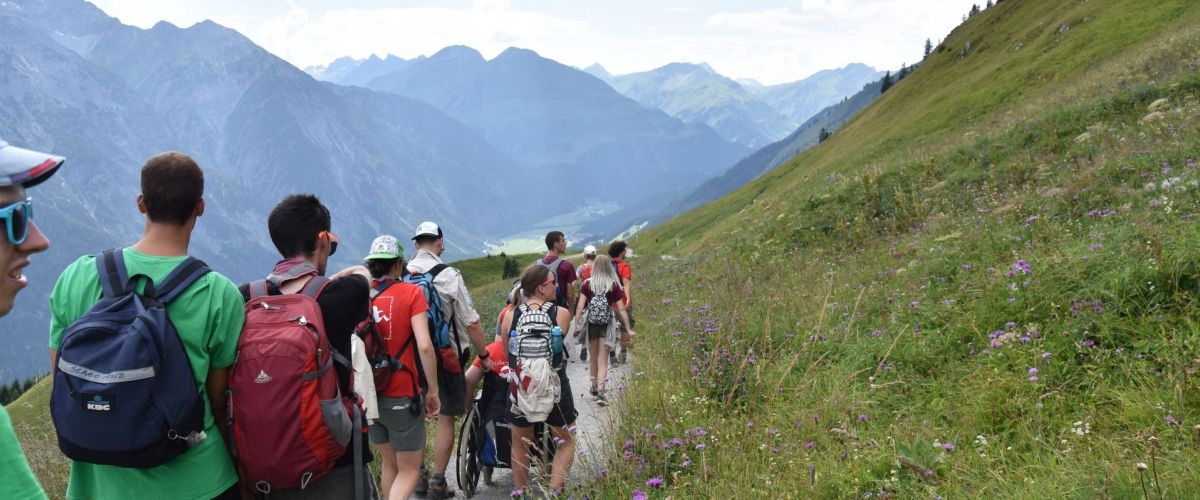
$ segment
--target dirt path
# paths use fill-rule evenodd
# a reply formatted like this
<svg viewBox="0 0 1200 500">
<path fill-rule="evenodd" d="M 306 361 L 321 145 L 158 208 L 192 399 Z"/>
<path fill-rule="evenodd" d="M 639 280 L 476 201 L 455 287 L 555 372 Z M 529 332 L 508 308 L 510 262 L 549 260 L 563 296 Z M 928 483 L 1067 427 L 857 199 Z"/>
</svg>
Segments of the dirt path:
<svg viewBox="0 0 1200 500">
<path fill-rule="evenodd" d="M 576 408 L 579 413 L 576 423 L 575 435 L 577 442 L 577 450 L 568 485 L 576 485 L 597 474 L 604 466 L 603 458 L 600 452 L 606 439 L 605 432 L 610 428 L 609 421 L 615 416 L 613 407 L 600 407 L 589 394 L 590 382 L 588 363 L 579 361 L 578 351 L 573 349 L 572 356 L 567 368 Z M 508 499 L 514 487 L 510 469 L 496 469 L 493 478 L 495 484 L 490 486 L 480 480 L 475 498 L 486 499 Z M 627 376 L 629 364 L 625 364 L 615 369 L 610 369 L 608 386 L 611 398 L 618 397 L 621 391 L 617 389 Z M 456 490 L 456 462 L 453 455 L 445 476 Z M 462 491 L 456 491 L 456 498 L 464 498 Z"/>
</svg>

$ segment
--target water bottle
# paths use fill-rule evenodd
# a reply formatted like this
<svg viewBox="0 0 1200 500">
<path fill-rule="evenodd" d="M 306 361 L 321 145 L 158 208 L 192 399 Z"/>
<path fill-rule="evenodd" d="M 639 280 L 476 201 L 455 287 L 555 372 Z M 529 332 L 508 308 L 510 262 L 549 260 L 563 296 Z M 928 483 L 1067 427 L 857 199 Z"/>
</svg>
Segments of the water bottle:
<svg viewBox="0 0 1200 500">
<path fill-rule="evenodd" d="M 560 327 L 556 325 L 552 328 L 551 332 L 552 342 L 552 350 L 555 355 L 559 354 L 563 352 L 563 333 Z"/>
<path fill-rule="evenodd" d="M 512 363 L 518 358 L 519 351 L 517 339 L 517 333 L 515 329 L 510 332 L 509 345 L 509 353 Z"/>
</svg>

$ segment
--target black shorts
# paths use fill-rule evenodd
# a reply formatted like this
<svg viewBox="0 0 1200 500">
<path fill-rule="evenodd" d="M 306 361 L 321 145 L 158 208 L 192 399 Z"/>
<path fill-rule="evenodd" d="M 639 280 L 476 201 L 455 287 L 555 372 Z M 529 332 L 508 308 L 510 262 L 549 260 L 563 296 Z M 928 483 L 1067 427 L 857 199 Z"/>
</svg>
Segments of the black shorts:
<svg viewBox="0 0 1200 500">
<path fill-rule="evenodd" d="M 464 373 L 454 374 L 450 374 L 438 368 L 438 380 L 440 405 L 440 415 L 456 417 L 462 416 L 466 414 L 466 382 Z"/>
<path fill-rule="evenodd" d="M 564 366 L 557 371 L 560 382 L 560 401 L 550 412 L 544 423 L 554 427 L 566 427 L 574 423 L 578 414 L 575 408 L 570 383 Z M 528 421 L 522 416 L 516 416 L 510 409 L 508 417 L 511 425 L 524 428 L 533 426 L 535 424 Z"/>
</svg>

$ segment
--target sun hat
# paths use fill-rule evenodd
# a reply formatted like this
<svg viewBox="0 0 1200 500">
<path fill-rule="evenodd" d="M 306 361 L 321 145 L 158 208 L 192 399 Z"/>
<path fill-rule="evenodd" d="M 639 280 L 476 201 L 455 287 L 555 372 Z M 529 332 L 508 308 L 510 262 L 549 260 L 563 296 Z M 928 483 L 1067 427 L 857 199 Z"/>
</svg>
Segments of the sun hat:
<svg viewBox="0 0 1200 500">
<path fill-rule="evenodd" d="M 371 245 L 369 253 L 363 260 L 390 260 L 404 257 L 403 250 L 395 237 L 388 235 L 381 235 L 374 239 Z"/>
<path fill-rule="evenodd" d="M 425 236 L 443 237 L 442 229 L 436 223 L 429 221 L 424 221 L 416 229 L 415 234 L 412 239 L 415 240 L 418 238 Z"/>
<path fill-rule="evenodd" d="M 28 188 L 41 183 L 53 175 L 65 161 L 64 157 L 39 152 L 13 146 L 3 140 L 0 140 L 0 186 L 18 185 Z"/>
</svg>

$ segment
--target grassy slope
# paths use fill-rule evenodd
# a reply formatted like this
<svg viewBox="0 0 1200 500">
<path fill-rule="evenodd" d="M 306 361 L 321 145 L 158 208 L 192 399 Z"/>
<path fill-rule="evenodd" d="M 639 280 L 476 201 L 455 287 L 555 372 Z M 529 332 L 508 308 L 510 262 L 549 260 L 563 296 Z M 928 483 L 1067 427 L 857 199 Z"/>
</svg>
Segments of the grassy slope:
<svg viewBox="0 0 1200 500">
<path fill-rule="evenodd" d="M 1193 377 L 1200 372 L 1200 259 L 1193 250 L 1200 211 L 1200 6 L 1191 2 L 1041 2 L 1009 0 L 961 25 L 925 64 L 827 141 L 725 198 L 639 236 L 640 254 L 668 253 L 679 259 L 639 269 L 642 353 L 623 408 L 624 451 L 619 444 L 601 493 L 621 496 L 657 475 L 665 479 L 661 488 L 678 497 L 825 496 L 1135 497 L 1143 494 L 1136 463 L 1145 461 L 1147 486 L 1154 495 L 1156 474 L 1165 497 L 1190 497 L 1200 470 L 1200 385 Z M 1167 98 L 1160 115 L 1147 119 L 1150 103 Z"/>
</svg>

